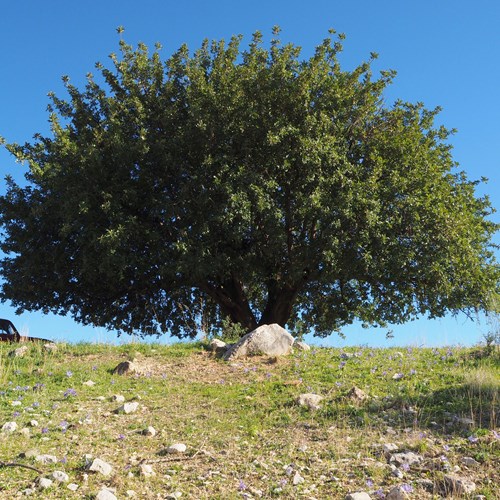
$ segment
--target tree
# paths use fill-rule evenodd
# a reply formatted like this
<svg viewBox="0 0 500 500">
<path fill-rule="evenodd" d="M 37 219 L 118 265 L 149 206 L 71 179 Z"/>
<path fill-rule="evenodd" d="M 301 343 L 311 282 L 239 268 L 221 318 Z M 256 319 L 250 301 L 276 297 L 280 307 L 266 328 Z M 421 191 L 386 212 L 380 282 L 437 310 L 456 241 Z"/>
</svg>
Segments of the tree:
<svg viewBox="0 0 500 500">
<path fill-rule="evenodd" d="M 163 62 L 158 45 L 152 55 L 143 43 L 134 48 L 120 40 L 121 56 L 111 54 L 111 69 L 97 63 L 98 79 L 89 74 L 85 88 L 79 91 L 66 77 L 67 100 L 51 95 L 51 137 L 36 135 L 33 143 L 7 145 L 8 150 L 30 166 L 24 188 L 9 178 L 7 194 L 0 199 L 1 221 L 4 230 L 1 299 L 11 301 L 18 309 L 71 314 L 78 322 L 145 334 L 194 335 L 200 316 L 216 331 L 224 318 L 249 330 L 260 324 L 276 322 L 293 330 L 300 325 L 323 337 L 358 319 L 373 325 L 403 322 L 423 314 L 432 317 L 485 307 L 490 293 L 498 288 L 498 273 L 490 237 L 498 227 L 487 218 L 493 211 L 487 198 L 475 197 L 475 182 L 456 170 L 448 138 L 451 131 L 433 125 L 439 110 L 427 110 L 424 105 L 399 102 L 387 107 L 382 94 L 396 74 L 385 70 L 375 79 L 370 68 L 375 55 L 351 71 L 342 70 L 338 58 L 343 38 L 332 31 L 309 59 L 300 59 L 300 47 L 280 44 L 277 28 L 268 49 L 257 32 L 247 50 L 240 51 L 241 37 L 233 37 L 229 43 L 205 41 L 192 56 L 185 45 Z"/>
</svg>

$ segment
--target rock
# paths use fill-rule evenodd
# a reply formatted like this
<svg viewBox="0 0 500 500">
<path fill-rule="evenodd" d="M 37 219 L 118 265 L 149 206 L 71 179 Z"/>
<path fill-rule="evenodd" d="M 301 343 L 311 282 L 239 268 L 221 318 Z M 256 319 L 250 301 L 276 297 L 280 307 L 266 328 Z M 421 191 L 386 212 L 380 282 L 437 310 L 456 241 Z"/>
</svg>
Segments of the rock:
<svg viewBox="0 0 500 500">
<path fill-rule="evenodd" d="M 107 476 L 111 474 L 113 470 L 111 465 L 110 465 L 104 461 L 98 458 L 95 458 L 92 462 L 88 468 L 89 471 L 97 472 L 105 476 Z"/>
<path fill-rule="evenodd" d="M 117 500 L 117 498 L 112 490 L 111 490 L 107 488 L 102 488 L 98 493 L 95 498 L 95 500 Z"/>
<path fill-rule="evenodd" d="M 371 498 L 369 494 L 365 492 L 355 492 L 348 494 L 345 498 L 345 500 L 371 500 Z"/>
<path fill-rule="evenodd" d="M 471 457 L 462 457 L 461 461 L 462 463 L 463 464 L 468 467 L 476 467 L 480 465 L 480 463 L 473 458 Z"/>
<path fill-rule="evenodd" d="M 355 386 L 348 392 L 347 396 L 349 399 L 355 402 L 360 402 L 364 401 L 368 399 L 368 395 L 363 391 L 357 387 Z"/>
<path fill-rule="evenodd" d="M 309 345 L 302 341 L 297 341 L 293 343 L 294 348 L 295 348 L 301 351 L 310 351 L 311 349 L 311 347 Z"/>
<path fill-rule="evenodd" d="M 168 447 L 165 451 L 165 453 L 170 454 L 178 454 L 185 453 L 187 449 L 186 445 L 182 443 L 177 443 Z"/>
<path fill-rule="evenodd" d="M 395 373 L 392 377 L 393 380 L 399 380 L 403 378 L 404 376 L 404 374 L 402 373 Z"/>
<path fill-rule="evenodd" d="M 78 484 L 74 483 L 69 483 L 67 486 L 67 487 L 69 490 L 74 492 L 78 490 L 79 487 Z"/>
<path fill-rule="evenodd" d="M 52 474 L 53 479 L 57 481 L 58 482 L 68 482 L 69 480 L 69 476 L 65 472 L 55 470 Z"/>
<path fill-rule="evenodd" d="M 474 421 L 474 420 L 469 418 L 463 417 L 456 419 L 456 423 L 461 425 L 464 426 L 473 426 L 475 422 Z"/>
<path fill-rule="evenodd" d="M 125 397 L 122 395 L 116 394 L 111 397 L 111 400 L 117 402 L 117 403 L 121 403 L 125 402 Z"/>
<path fill-rule="evenodd" d="M 399 485 L 392 488 L 389 492 L 385 498 L 387 499 L 385 500 L 405 500 L 409 498 L 409 496 L 405 490 L 404 490 L 403 486 Z"/>
<path fill-rule="evenodd" d="M 24 357 L 29 350 L 29 347 L 25 345 L 15 349 L 8 354 L 9 357 Z"/>
<path fill-rule="evenodd" d="M 462 477 L 456 476 L 458 475 L 449 474 L 444 476 L 442 487 L 444 493 L 454 495 L 468 495 L 476 490 L 476 485 L 474 482 Z"/>
<path fill-rule="evenodd" d="M 176 491 L 174 492 L 169 494 L 164 498 L 167 500 L 176 500 L 182 497 L 182 492 L 178 491 Z"/>
<path fill-rule="evenodd" d="M 383 452 L 385 455 L 389 455 L 398 451 L 399 449 L 398 445 L 397 445 L 394 443 L 386 443 L 382 445 Z"/>
<path fill-rule="evenodd" d="M 128 402 L 123 405 L 115 410 L 115 413 L 123 413 L 128 414 L 133 413 L 137 411 L 139 407 L 139 403 L 137 402 Z"/>
<path fill-rule="evenodd" d="M 209 347 L 210 351 L 211 351 L 218 355 L 222 355 L 228 350 L 229 346 L 224 342 L 218 339 L 214 339 L 210 342 Z"/>
<path fill-rule="evenodd" d="M 38 427 L 39 425 L 38 421 L 33 419 L 34 420 L 30 420 L 30 426 L 33 427 Z"/>
<path fill-rule="evenodd" d="M 51 455 L 47 454 L 42 454 L 44 455 L 39 455 L 35 456 L 35 461 L 44 464 L 54 464 L 58 463 L 58 460 L 56 456 Z"/>
<path fill-rule="evenodd" d="M 157 433 L 154 427 L 150 426 L 147 427 L 147 428 L 142 431 L 142 434 L 146 436 L 153 437 L 157 434 Z"/>
<path fill-rule="evenodd" d="M 263 325 L 254 330 L 243 337 L 235 344 L 228 349 L 222 358 L 228 361 L 243 357 L 262 354 L 269 356 L 281 356 L 289 353 L 294 342 L 294 338 L 283 328 L 276 323 L 271 325 Z"/>
<path fill-rule="evenodd" d="M 38 487 L 41 489 L 47 489 L 51 487 L 53 483 L 53 481 L 47 478 L 41 477 L 38 481 Z"/>
<path fill-rule="evenodd" d="M 137 494 L 134 490 L 127 490 L 126 492 L 126 496 L 130 498 L 134 498 L 138 495 Z"/>
<path fill-rule="evenodd" d="M 319 403 L 324 399 L 323 396 L 311 393 L 300 394 L 296 401 L 301 406 L 305 406 L 313 410 L 321 409 Z"/>
<path fill-rule="evenodd" d="M 16 422 L 10 421 L 12 422 L 6 422 L 2 427 L 2 432 L 7 433 L 12 433 L 16 431 L 18 427 L 18 426 Z"/>
<path fill-rule="evenodd" d="M 141 464 L 140 467 L 140 474 L 144 477 L 148 478 L 149 477 L 155 476 L 156 474 L 153 469 L 151 465 L 147 464 Z"/>
<path fill-rule="evenodd" d="M 410 466 L 414 464 L 417 464 L 422 461 L 422 457 L 414 452 L 407 452 L 403 453 L 396 453 L 390 456 L 390 462 L 395 462 L 399 466 L 406 464 Z"/>
<path fill-rule="evenodd" d="M 55 352 L 59 349 L 58 348 L 57 344 L 53 343 L 54 342 L 44 343 L 43 348 L 44 350 L 50 352 Z"/>
<path fill-rule="evenodd" d="M 112 374 L 121 375 L 133 374 L 142 375 L 145 373 L 145 369 L 139 366 L 139 364 L 135 361 L 125 361 L 120 363 L 112 370 Z"/>
<path fill-rule="evenodd" d="M 296 486 L 305 482 L 305 479 L 298 473 L 300 472 L 295 472 L 292 482 L 294 486 Z"/>
<path fill-rule="evenodd" d="M 434 485 L 433 481 L 429 479 L 422 478 L 416 480 L 415 483 L 427 492 L 432 493 L 434 492 Z"/>
<path fill-rule="evenodd" d="M 95 382 L 91 381 L 93 380 L 89 380 L 84 382 L 81 384 L 87 386 L 91 387 L 95 385 Z"/>
</svg>

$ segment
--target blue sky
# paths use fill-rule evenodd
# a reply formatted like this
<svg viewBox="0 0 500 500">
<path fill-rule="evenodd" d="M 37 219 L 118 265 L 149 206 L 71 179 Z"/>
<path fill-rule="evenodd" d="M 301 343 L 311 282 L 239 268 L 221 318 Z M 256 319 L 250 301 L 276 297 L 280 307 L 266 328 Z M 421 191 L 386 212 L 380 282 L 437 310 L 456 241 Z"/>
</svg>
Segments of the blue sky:
<svg viewBox="0 0 500 500">
<path fill-rule="evenodd" d="M 498 92 L 500 77 L 500 3 L 495 0 L 424 0 L 409 2 L 403 0 L 283 1 L 196 1 L 144 0 L 140 3 L 128 0 L 88 0 L 81 2 L 54 0 L 47 2 L 3 0 L 0 21 L 0 45 L 2 49 L 0 87 L 0 135 L 10 142 L 29 142 L 35 132 L 48 133 L 47 113 L 48 91 L 64 96 L 61 75 L 68 75 L 76 86 L 83 84 L 86 73 L 94 71 L 95 61 L 107 62 L 109 53 L 118 51 L 117 26 L 125 26 L 124 38 L 131 45 L 141 41 L 152 47 L 156 41 L 162 44 L 165 57 L 185 42 L 194 50 L 204 38 L 228 40 L 233 34 L 243 34 L 245 44 L 255 30 L 260 30 L 270 38 L 272 25 L 282 26 L 282 40 L 301 45 L 307 58 L 332 28 L 347 35 L 341 60 L 346 68 L 351 68 L 368 59 L 371 51 L 380 53 L 374 69 L 394 69 L 399 73 L 385 97 L 388 105 L 397 98 L 412 102 L 422 101 L 429 109 L 439 105 L 444 108 L 437 122 L 459 131 L 452 139 L 455 159 L 473 180 L 485 175 L 490 180 L 478 193 L 490 195 L 493 206 L 500 207 L 500 161 L 498 151 L 500 143 L 500 97 Z M 393 326 L 394 339 L 385 340 L 386 330 L 364 330 L 356 325 L 345 330 L 346 338 L 317 339 L 317 343 L 341 346 L 352 344 L 381 345 L 424 345 L 475 344 L 489 330 L 485 319 L 474 323 L 461 316 L 456 319 L 448 317 L 437 321 L 419 320 L 403 326 Z M 17 316 L 7 302 L 0 305 L 0 317 L 11 319 L 20 329 L 33 335 L 68 341 L 115 341 L 116 335 L 101 328 L 81 327 L 70 319 L 36 313 Z M 3 148 L 0 152 L 0 193 L 5 191 L 3 179 L 7 173 L 22 182 L 24 170 Z"/>
</svg>

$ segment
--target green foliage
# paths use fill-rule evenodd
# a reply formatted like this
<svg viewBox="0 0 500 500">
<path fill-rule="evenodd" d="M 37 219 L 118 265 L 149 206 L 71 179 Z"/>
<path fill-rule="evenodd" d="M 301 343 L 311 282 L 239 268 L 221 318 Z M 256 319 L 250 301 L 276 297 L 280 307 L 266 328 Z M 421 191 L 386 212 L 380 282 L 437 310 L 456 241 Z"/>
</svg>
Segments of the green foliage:
<svg viewBox="0 0 500 500">
<path fill-rule="evenodd" d="M 302 60 L 297 45 L 281 45 L 276 28 L 268 49 L 258 31 L 247 49 L 240 51 L 241 37 L 233 37 L 229 43 L 206 40 L 192 55 L 185 45 L 163 62 L 158 44 L 152 54 L 143 43 L 135 49 L 120 39 L 120 55 L 111 54 L 112 68 L 97 63 L 98 79 L 89 73 L 86 86 L 81 91 L 64 78 L 68 99 L 51 96 L 52 137 L 37 136 L 34 144 L 7 144 L 8 151 L 29 165 L 26 188 L 8 179 L 8 193 L 0 199 L 0 222 L 4 230 L 1 299 L 11 301 L 19 309 L 71 314 L 77 321 L 144 335 L 168 332 L 175 336 L 194 336 L 201 327 L 207 336 L 220 331 L 225 317 L 246 331 L 260 323 L 278 323 L 302 331 L 314 328 L 317 335 L 326 335 L 358 319 L 372 325 L 403 322 L 422 314 L 438 318 L 446 313 L 486 308 L 486 296 L 498 287 L 498 272 L 491 248 L 491 236 L 497 226 L 487 219 L 492 210 L 487 198 L 475 198 L 475 185 L 461 172 L 451 173 L 456 166 L 447 140 L 451 131 L 433 124 L 439 109 L 429 111 L 420 103 L 397 102 L 391 107 L 384 106 L 383 93 L 396 74 L 385 70 L 375 79 L 369 67 L 376 54 L 351 71 L 342 70 L 338 58 L 344 36 L 325 38 L 310 59 Z"/>
</svg>

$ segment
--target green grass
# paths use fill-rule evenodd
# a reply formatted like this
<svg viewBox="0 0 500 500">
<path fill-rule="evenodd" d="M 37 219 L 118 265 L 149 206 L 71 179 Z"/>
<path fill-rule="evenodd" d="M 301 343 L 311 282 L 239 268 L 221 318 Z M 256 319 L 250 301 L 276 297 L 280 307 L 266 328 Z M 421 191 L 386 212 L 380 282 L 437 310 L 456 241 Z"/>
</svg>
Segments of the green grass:
<svg viewBox="0 0 500 500">
<path fill-rule="evenodd" d="M 0 344 L 0 425 L 13 420 L 19 425 L 15 434 L 0 433 L 0 461 L 36 467 L 47 477 L 55 470 L 64 470 L 80 488 L 74 494 L 61 484 L 34 495 L 38 498 L 93 498 L 102 486 L 115 487 L 118 498 L 125 498 L 128 490 L 136 491 L 138 498 L 164 498 L 169 494 L 180 490 L 185 498 L 204 499 L 258 497 L 260 491 L 263 498 L 344 498 L 349 491 L 370 491 L 373 499 L 388 492 L 392 486 L 405 483 L 414 489 L 413 498 L 437 498 L 437 490 L 444 474 L 459 467 L 457 473 L 476 482 L 476 493 L 494 499 L 500 482 L 500 453 L 498 397 L 500 374 L 498 351 L 482 357 L 473 349 L 335 349 L 319 348 L 273 360 L 262 357 L 227 363 L 213 357 L 200 343 L 185 343 L 168 346 L 134 343 L 117 346 L 88 344 L 73 345 L 59 344 L 57 352 L 47 352 L 41 345 L 29 344 L 30 350 L 22 359 L 7 356 L 16 345 Z M 12 498 L 33 484 L 39 473 L 17 465 L 0 468 L 0 498 Z M 384 443 L 396 443 L 401 450 L 411 450 L 422 455 L 423 463 L 404 472 L 402 480 L 395 477 L 380 449 Z M 135 358 L 145 369 L 145 376 L 113 376 L 112 369 L 122 360 Z M 111 463 L 114 473 L 107 478 L 85 471 L 85 453 Z M 319 411 L 299 407 L 295 401 L 299 394 L 311 391 L 324 397 Z M 114 394 L 121 394 L 129 401 L 139 401 L 139 411 L 128 415 L 113 412 L 121 405 L 111 400 Z M 43 465 L 23 456 L 29 450 L 57 456 L 58 464 Z M 187 444 L 187 453 L 180 456 L 162 454 L 164 449 L 177 441 Z M 348 392 L 355 385 L 370 397 L 361 403 L 349 399 Z M 150 464 L 157 475 L 147 478 L 140 474 L 140 463 Z M 436 488 L 435 494 L 426 492 L 417 481 L 430 478 Z M 480 464 L 476 468 L 464 467 L 460 459 L 473 456 Z M 152 425 L 158 434 L 149 438 L 141 432 Z M 293 482 L 296 471 L 305 481 L 294 486 Z M 464 423 L 463 418 L 473 419 L 473 424 Z M 95 386 L 83 385 L 90 379 Z"/>
</svg>

